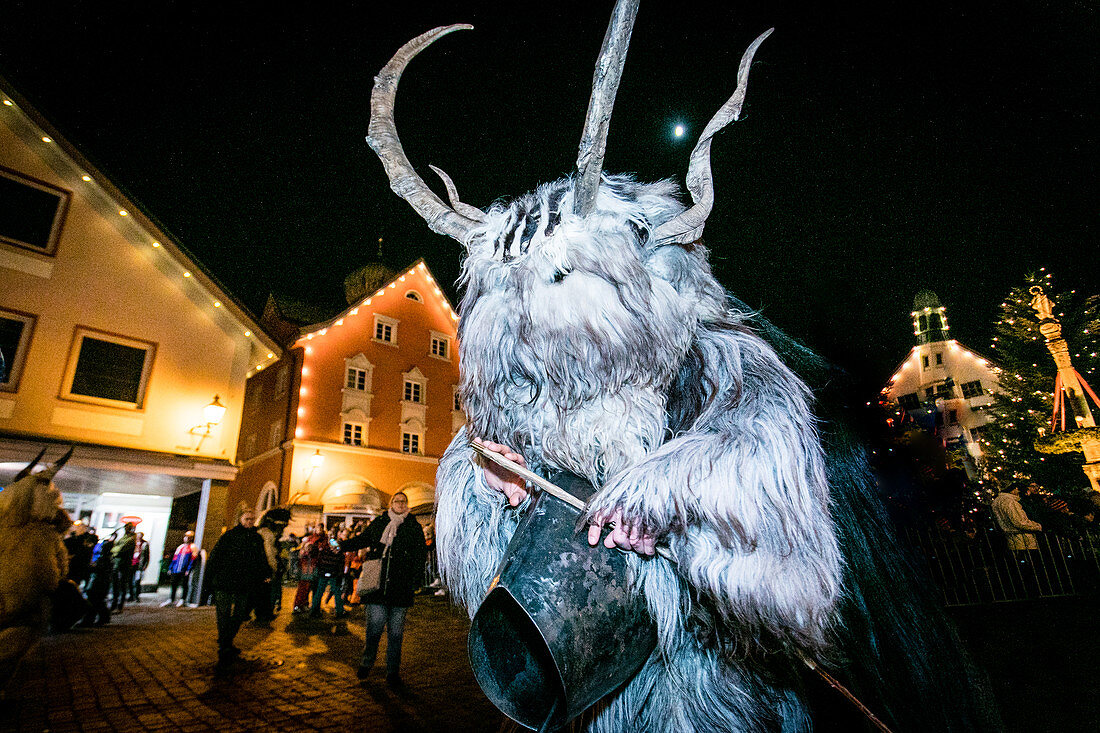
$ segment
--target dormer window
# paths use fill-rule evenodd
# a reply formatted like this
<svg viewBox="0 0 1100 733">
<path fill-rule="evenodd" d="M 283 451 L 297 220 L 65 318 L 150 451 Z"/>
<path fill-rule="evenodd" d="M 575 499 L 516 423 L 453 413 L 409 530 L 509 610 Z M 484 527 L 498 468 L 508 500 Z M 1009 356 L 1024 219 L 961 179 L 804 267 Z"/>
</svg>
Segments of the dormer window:
<svg viewBox="0 0 1100 733">
<path fill-rule="evenodd" d="M 349 389 L 353 389 L 362 391 L 366 390 L 368 382 L 368 375 L 367 370 L 354 367 L 349 367 L 347 370 L 345 387 Z"/>
<path fill-rule="evenodd" d="M 398 320 L 379 314 L 375 314 L 374 341 L 391 345 L 396 345 L 397 341 L 397 334 Z"/>
<path fill-rule="evenodd" d="M 964 399 L 978 396 L 985 394 L 980 380 L 975 380 L 973 381 L 964 383 L 960 385 Z"/>
<path fill-rule="evenodd" d="M 443 360 L 450 361 L 451 352 L 450 347 L 451 339 L 448 335 L 435 331 L 430 331 L 430 356 Z"/>
<path fill-rule="evenodd" d="M 361 423 L 345 422 L 343 425 L 343 440 L 344 444 L 354 446 L 362 446 L 364 438 L 364 425 Z"/>
</svg>

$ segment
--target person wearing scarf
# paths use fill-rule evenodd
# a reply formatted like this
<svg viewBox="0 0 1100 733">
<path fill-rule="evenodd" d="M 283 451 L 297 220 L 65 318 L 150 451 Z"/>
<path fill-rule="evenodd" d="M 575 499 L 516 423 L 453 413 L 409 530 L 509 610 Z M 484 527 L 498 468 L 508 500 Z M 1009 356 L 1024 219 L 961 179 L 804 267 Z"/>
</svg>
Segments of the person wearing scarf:
<svg viewBox="0 0 1100 733">
<path fill-rule="evenodd" d="M 409 515 L 408 497 L 399 491 L 392 497 L 389 508 L 384 514 L 372 521 L 362 533 L 341 543 L 341 551 L 366 550 L 366 560 L 382 558 L 380 588 L 363 595 L 366 619 L 366 640 L 357 674 L 360 679 L 366 678 L 374 664 L 383 630 L 387 630 L 386 681 L 392 687 L 402 686 L 402 682 L 399 672 L 401 647 L 406 613 L 413 603 L 415 591 L 421 586 L 427 551 L 424 533 L 418 521 Z"/>
</svg>

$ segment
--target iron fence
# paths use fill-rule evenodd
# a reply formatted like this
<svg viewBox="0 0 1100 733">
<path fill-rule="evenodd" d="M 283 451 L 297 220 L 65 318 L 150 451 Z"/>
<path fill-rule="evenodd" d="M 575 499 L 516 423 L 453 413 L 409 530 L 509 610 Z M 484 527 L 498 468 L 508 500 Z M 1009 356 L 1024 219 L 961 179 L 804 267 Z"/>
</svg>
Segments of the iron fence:
<svg viewBox="0 0 1100 733">
<path fill-rule="evenodd" d="M 942 592 L 944 606 L 959 606 L 1095 593 L 1100 589 L 1100 535 L 1089 532 L 1076 537 L 1063 536 L 1050 532 L 1033 533 L 1035 549 L 1011 550 L 1004 534 L 995 528 L 985 528 L 969 531 L 942 531 L 937 528 L 910 528 L 902 532 L 924 561 L 932 579 Z"/>
</svg>

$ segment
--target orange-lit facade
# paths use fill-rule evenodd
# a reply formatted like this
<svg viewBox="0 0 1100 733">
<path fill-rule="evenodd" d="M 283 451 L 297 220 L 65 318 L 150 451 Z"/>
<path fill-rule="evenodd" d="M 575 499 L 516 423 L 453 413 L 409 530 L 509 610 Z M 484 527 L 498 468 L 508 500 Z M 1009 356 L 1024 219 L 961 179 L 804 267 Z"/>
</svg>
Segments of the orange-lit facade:
<svg viewBox="0 0 1100 733">
<path fill-rule="evenodd" d="M 425 263 L 418 261 L 326 322 L 307 327 L 282 359 L 252 376 L 247 383 L 237 457 L 239 472 L 230 489 L 228 512 L 242 502 L 249 506 L 291 505 L 293 513 L 291 532 L 323 518 L 329 524 L 378 514 L 397 490 L 407 493 L 415 514 L 429 514 L 434 501 L 434 484 L 438 460 L 465 419 L 456 396 L 458 382 L 457 317 Z"/>
</svg>

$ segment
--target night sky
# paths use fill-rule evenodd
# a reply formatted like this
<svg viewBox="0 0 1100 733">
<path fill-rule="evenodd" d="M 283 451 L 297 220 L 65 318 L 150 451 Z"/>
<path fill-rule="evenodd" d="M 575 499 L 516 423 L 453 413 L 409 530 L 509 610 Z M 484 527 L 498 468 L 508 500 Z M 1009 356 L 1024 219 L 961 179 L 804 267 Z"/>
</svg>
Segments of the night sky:
<svg viewBox="0 0 1100 733">
<path fill-rule="evenodd" d="M 760 31 L 777 27 L 756 56 L 742 119 L 718 136 L 713 147 L 717 204 L 705 231 L 717 276 L 740 298 L 872 384 L 882 384 L 913 342 L 908 315 L 917 289 L 932 288 L 947 307 L 953 336 L 986 353 L 999 302 L 1028 272 L 1046 266 L 1060 287 L 1098 291 L 1097 72 L 1100 67 L 1097 10 L 1081 2 L 880 2 L 865 8 L 853 3 L 680 3 L 643 0 L 613 118 L 605 170 L 682 181 L 696 135 L 733 90 L 740 53 Z M 78 147 L 249 307 L 259 312 L 269 290 L 321 302 L 341 302 L 343 275 L 373 258 L 383 237 L 383 262 L 396 269 L 422 256 L 445 284 L 457 278 L 460 247 L 433 233 L 390 191 L 380 164 L 365 143 L 372 77 L 404 41 L 435 26 L 469 21 L 476 29 L 447 36 L 411 63 L 398 92 L 397 119 L 405 150 L 424 178 L 441 193 L 429 162 L 451 173 L 465 201 L 482 207 L 572 171 L 595 60 L 613 2 L 491 3 L 329 3 L 278 11 L 273 4 L 7 2 L 0 25 L 0 72 Z M 682 141 L 671 136 L 677 122 L 689 129 Z"/>
</svg>

